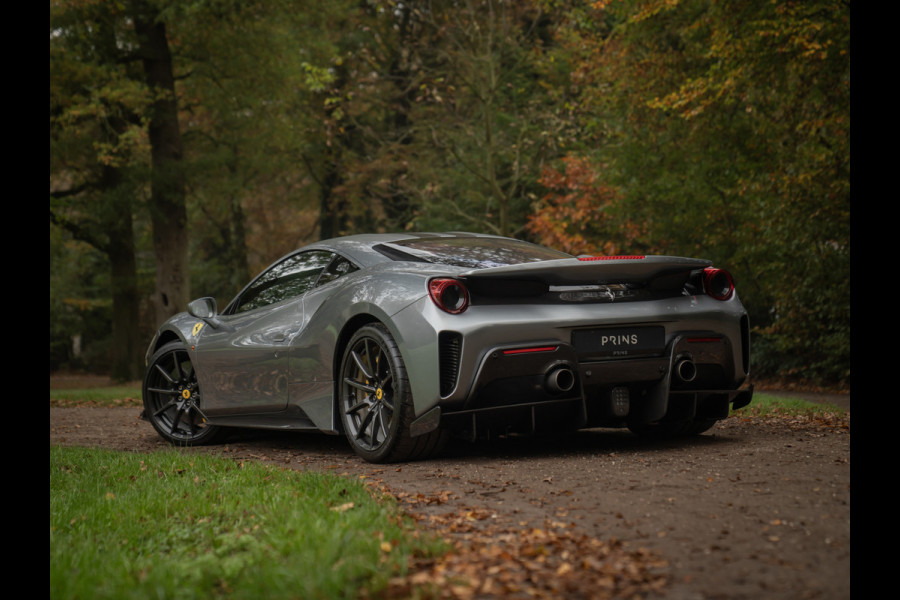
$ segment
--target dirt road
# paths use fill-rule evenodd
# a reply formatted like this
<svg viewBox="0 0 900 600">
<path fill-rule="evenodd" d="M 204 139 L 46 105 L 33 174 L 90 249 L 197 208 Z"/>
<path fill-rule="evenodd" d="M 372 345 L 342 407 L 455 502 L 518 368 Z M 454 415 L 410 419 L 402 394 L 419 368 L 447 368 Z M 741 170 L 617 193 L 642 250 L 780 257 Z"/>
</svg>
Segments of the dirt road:
<svg viewBox="0 0 900 600">
<path fill-rule="evenodd" d="M 637 597 L 679 600 L 710 599 L 842 599 L 850 596 L 850 417 L 824 424 L 803 419 L 742 419 L 731 417 L 696 439 L 664 442 L 646 442 L 624 431 L 592 430 L 557 438 L 520 438 L 454 445 L 442 458 L 421 463 L 375 466 L 356 458 L 343 438 L 320 435 L 250 432 L 218 447 L 186 451 L 212 451 L 239 460 L 259 460 L 290 468 L 323 470 L 366 480 L 391 492 L 425 527 L 439 527 L 459 545 L 457 555 L 444 565 L 422 565 L 422 575 L 396 584 L 400 596 L 418 581 L 447 581 L 447 572 L 467 578 L 471 585 L 445 588 L 446 597 Z M 138 408 L 50 408 L 50 444 L 99 446 L 119 450 L 146 451 L 165 447 L 150 425 L 138 419 Z M 620 556 L 619 567 L 608 567 L 613 556 Z"/>
</svg>

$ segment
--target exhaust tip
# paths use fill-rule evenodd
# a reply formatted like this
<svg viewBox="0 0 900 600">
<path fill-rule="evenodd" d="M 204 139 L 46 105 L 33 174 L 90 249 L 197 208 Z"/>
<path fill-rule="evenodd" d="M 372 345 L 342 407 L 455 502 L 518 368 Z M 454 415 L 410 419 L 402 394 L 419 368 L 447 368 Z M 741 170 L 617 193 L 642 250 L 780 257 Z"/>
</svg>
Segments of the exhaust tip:
<svg viewBox="0 0 900 600">
<path fill-rule="evenodd" d="M 575 374 L 570 368 L 564 367 L 559 367 L 550 371 L 545 378 L 545 388 L 551 393 L 557 394 L 571 391 L 575 385 Z"/>
<path fill-rule="evenodd" d="M 677 362 L 675 366 L 675 373 L 679 380 L 686 383 L 692 381 L 696 378 L 697 372 L 696 366 L 692 360 L 688 359 L 684 359 Z"/>
</svg>

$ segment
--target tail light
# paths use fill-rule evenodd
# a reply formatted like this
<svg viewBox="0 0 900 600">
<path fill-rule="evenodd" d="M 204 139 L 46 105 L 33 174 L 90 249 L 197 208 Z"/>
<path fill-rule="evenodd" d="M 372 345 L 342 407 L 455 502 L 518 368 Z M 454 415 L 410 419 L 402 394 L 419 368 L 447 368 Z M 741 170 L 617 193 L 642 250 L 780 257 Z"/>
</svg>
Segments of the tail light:
<svg viewBox="0 0 900 600">
<path fill-rule="evenodd" d="M 469 297 L 467 289 L 463 283 L 455 279 L 449 278 L 436 278 L 429 281 L 428 285 L 429 295 L 437 307 L 451 314 L 459 314 L 466 310 L 469 304 Z"/>
<path fill-rule="evenodd" d="M 710 267 L 706 267 L 703 272 L 703 284 L 705 292 L 712 297 L 722 301 L 730 299 L 734 292 L 734 283 L 731 275 L 727 270 Z"/>
</svg>

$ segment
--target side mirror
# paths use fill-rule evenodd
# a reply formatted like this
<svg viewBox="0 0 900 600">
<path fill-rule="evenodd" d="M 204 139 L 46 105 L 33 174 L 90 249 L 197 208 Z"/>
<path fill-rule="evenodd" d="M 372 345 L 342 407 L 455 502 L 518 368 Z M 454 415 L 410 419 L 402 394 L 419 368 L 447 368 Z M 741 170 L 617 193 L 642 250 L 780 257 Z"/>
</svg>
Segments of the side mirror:
<svg viewBox="0 0 900 600">
<path fill-rule="evenodd" d="M 191 301 L 187 306 L 187 310 L 190 315 L 205 320 L 214 318 L 217 314 L 217 305 L 215 299 L 211 297 L 205 297 Z"/>
<path fill-rule="evenodd" d="M 190 302 L 187 306 L 187 310 L 190 315 L 203 320 L 204 322 L 208 324 L 214 329 L 225 329 L 226 331 L 230 329 L 227 325 L 218 318 L 218 314 L 217 305 L 215 299 L 211 297 L 204 297 Z"/>
</svg>

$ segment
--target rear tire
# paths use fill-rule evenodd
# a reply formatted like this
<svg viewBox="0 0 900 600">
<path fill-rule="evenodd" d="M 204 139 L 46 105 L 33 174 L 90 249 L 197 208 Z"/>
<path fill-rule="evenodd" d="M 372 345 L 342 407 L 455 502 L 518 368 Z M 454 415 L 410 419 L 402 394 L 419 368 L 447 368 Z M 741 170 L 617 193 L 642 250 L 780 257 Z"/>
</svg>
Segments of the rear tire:
<svg viewBox="0 0 900 600">
<path fill-rule="evenodd" d="M 446 440 L 441 429 L 414 438 L 409 435 L 410 425 L 414 418 L 414 407 L 405 365 L 397 345 L 387 328 L 378 322 L 360 328 L 353 336 L 347 346 L 341 363 L 339 387 L 339 407 L 345 434 L 355 452 L 367 461 L 375 463 L 394 462 L 421 459 L 438 452 Z"/>
</svg>

